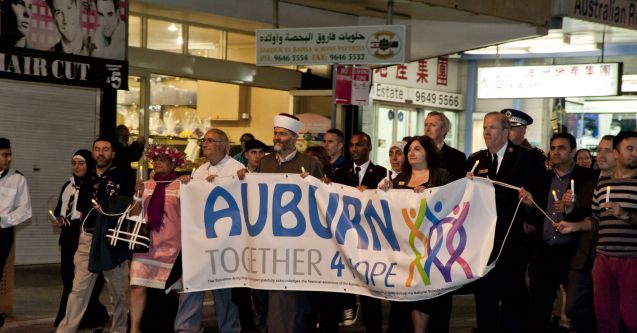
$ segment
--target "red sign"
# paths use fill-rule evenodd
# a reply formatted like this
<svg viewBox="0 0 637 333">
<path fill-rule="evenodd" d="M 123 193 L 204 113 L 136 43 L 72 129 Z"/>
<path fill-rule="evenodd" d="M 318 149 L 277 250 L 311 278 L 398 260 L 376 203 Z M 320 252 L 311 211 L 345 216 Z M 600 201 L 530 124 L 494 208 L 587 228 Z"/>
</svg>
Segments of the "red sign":
<svg viewBox="0 0 637 333">
<path fill-rule="evenodd" d="M 352 86 L 353 66 L 349 65 L 336 65 L 336 74 L 334 78 L 334 93 L 333 95 L 335 104 L 351 104 Z"/>
</svg>

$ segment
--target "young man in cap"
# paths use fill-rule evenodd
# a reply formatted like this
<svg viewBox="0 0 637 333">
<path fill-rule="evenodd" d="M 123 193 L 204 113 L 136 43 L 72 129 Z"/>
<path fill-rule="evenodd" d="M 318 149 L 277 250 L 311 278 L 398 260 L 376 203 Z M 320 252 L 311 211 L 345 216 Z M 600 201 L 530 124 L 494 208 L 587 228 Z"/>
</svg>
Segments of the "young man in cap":
<svg viewBox="0 0 637 333">
<path fill-rule="evenodd" d="M 244 157 L 247 162 L 246 165 L 248 172 L 255 172 L 257 169 L 268 148 L 262 141 L 255 139 L 245 142 L 245 148 Z"/>
<path fill-rule="evenodd" d="M 14 239 L 14 232 L 13 227 L 31 218 L 32 214 L 31 202 L 26 179 L 19 171 L 10 168 L 12 160 L 12 152 L 9 139 L 4 138 L 0 138 L 0 280 L 2 280 L 5 265 L 12 247 Z M 4 313 L 0 315 L 0 328 L 4 322 Z"/>
</svg>

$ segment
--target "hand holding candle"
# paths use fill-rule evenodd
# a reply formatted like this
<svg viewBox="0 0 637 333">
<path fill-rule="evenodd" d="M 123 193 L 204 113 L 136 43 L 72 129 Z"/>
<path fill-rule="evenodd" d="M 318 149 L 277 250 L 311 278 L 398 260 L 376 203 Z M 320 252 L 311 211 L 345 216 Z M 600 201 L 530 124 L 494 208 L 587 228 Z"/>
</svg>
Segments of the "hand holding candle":
<svg viewBox="0 0 637 333">
<path fill-rule="evenodd" d="M 305 173 L 305 169 L 304 166 L 301 166 L 301 169 L 302 173 Z"/>
<path fill-rule="evenodd" d="M 572 199 L 573 203 L 575 200 L 574 183 L 574 181 L 572 178 L 570 181 L 570 187 Z"/>
<path fill-rule="evenodd" d="M 558 197 L 557 196 L 556 190 L 552 190 L 552 194 L 555 201 L 559 201 Z"/>
<path fill-rule="evenodd" d="M 479 160 L 476 160 L 476 161 L 470 172 L 472 174 L 474 174 L 474 172 L 477 167 L 479 163 Z"/>
</svg>

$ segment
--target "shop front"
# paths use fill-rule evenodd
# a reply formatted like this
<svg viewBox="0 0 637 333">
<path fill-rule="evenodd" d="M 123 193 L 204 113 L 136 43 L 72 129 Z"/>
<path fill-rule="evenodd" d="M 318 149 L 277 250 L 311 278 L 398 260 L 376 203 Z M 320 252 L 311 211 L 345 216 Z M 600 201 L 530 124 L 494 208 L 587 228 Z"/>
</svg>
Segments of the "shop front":
<svg viewBox="0 0 637 333">
<path fill-rule="evenodd" d="M 422 60 L 401 65 L 379 68 L 374 70 L 373 83 L 370 94 L 370 105 L 364 108 L 363 117 L 363 130 L 368 133 L 376 144 L 372 152 L 372 159 L 375 163 L 387 166 L 389 162 L 388 154 L 391 144 L 404 138 L 424 134 L 424 120 L 427 114 L 432 111 L 443 112 L 450 120 L 451 128 L 444 141 L 450 146 L 462 149 L 462 142 L 458 135 L 464 131 L 463 111 L 464 107 L 464 98 L 460 89 L 461 66 L 457 60 L 444 57 Z"/>
</svg>

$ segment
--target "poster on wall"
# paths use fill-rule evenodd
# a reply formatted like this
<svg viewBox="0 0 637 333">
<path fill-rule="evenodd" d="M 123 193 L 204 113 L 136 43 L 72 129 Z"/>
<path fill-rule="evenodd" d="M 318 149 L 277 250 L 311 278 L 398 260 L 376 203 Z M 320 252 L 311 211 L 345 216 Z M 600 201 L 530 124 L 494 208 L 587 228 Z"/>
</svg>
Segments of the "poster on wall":
<svg viewBox="0 0 637 333">
<path fill-rule="evenodd" d="M 127 89 L 128 64 L 126 60 L 127 56 L 127 39 L 128 5 L 126 0 L 1 0 L 0 8 L 0 77 L 11 79 L 44 82 L 112 89 Z"/>
</svg>

